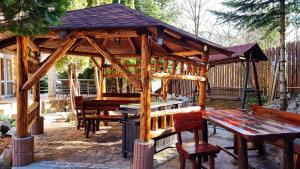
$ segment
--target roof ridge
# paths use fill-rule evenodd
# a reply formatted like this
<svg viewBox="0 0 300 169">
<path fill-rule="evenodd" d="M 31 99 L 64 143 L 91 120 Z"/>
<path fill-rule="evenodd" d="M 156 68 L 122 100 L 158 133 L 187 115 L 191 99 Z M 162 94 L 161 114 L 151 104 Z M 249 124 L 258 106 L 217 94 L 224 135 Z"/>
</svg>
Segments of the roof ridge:
<svg viewBox="0 0 300 169">
<path fill-rule="evenodd" d="M 88 7 L 79 9 L 69 10 L 71 11 L 67 11 L 64 13 L 69 13 L 78 11 L 87 9 L 98 8 L 108 6 L 116 5 L 125 6 L 123 4 L 115 3 L 112 3 L 108 4 L 104 4 L 100 5 L 102 4 L 96 6 Z"/>
</svg>

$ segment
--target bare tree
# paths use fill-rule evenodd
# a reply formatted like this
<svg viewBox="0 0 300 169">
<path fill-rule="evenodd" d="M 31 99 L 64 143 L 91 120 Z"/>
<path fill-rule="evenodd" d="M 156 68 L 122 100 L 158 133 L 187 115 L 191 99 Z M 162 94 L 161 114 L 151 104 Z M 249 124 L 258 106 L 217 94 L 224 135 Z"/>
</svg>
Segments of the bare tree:
<svg viewBox="0 0 300 169">
<path fill-rule="evenodd" d="M 204 6 L 208 3 L 208 0 L 186 0 L 187 2 L 186 4 L 185 2 L 184 10 L 187 14 L 188 19 L 189 19 L 193 22 L 194 26 L 194 30 L 193 30 L 195 35 L 198 36 L 199 36 L 201 22 L 205 16 L 206 10 L 204 10 Z"/>
</svg>

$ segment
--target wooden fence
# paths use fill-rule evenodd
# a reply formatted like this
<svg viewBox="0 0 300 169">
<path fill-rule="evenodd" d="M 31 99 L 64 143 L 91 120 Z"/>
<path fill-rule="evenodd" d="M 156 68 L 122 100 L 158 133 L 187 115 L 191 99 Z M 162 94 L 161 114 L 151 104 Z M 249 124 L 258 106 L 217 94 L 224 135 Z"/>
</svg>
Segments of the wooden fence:
<svg viewBox="0 0 300 169">
<path fill-rule="evenodd" d="M 217 65 L 211 68 L 209 72 L 209 80 L 211 88 L 211 95 L 234 96 L 241 96 L 244 78 L 245 66 L 241 61 L 237 63 L 233 63 L 227 64 Z M 275 47 L 264 51 L 269 60 L 267 61 L 263 61 L 257 64 L 258 73 L 259 79 L 259 84 L 263 95 L 270 96 L 272 92 L 272 88 L 276 87 L 275 88 L 275 97 L 278 96 L 278 81 L 279 77 L 278 74 L 279 70 L 276 71 L 276 67 L 278 66 L 279 56 L 280 51 L 279 47 Z M 286 45 L 286 73 L 288 88 L 289 92 L 300 94 L 300 42 L 291 42 Z M 253 82 L 253 75 L 251 71 L 251 79 Z M 250 87 L 253 85 L 249 82 L 248 86 Z M 275 83 L 273 82 L 275 78 Z"/>
<path fill-rule="evenodd" d="M 216 65 L 215 67 L 211 67 L 208 74 L 208 79 L 211 88 L 210 95 L 237 97 L 242 97 L 242 91 L 244 79 L 245 69 L 245 64 L 241 62 L 235 62 L 237 63 L 224 64 Z M 273 85 L 275 88 L 275 97 L 279 97 L 278 86 L 278 82 L 279 76 L 276 77 L 276 67 L 278 66 L 279 56 L 279 47 L 275 47 L 264 51 L 269 60 L 260 62 L 256 64 L 258 74 L 260 89 L 263 95 L 267 96 L 271 96 Z M 286 48 L 286 61 L 287 59 L 286 74 L 288 87 L 288 91 L 296 94 L 300 94 L 300 42 L 295 42 L 287 43 Z M 172 81 L 169 85 L 169 92 L 184 95 L 191 93 L 195 89 L 195 85 L 192 83 L 186 83 L 179 81 Z M 250 77 L 252 81 L 248 83 L 248 87 L 254 85 L 252 70 L 251 68 L 251 73 Z M 279 72 L 277 69 L 277 73 Z"/>
</svg>

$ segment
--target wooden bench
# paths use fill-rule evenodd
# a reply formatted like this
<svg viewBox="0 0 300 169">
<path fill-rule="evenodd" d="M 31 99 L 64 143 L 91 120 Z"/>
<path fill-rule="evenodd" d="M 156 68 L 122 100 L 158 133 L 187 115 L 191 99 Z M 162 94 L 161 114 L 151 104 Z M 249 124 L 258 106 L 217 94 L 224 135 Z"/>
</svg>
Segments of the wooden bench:
<svg viewBox="0 0 300 169">
<path fill-rule="evenodd" d="M 281 121 L 295 125 L 300 126 L 300 115 L 298 114 L 282 111 L 269 108 L 266 108 L 255 104 L 253 105 L 252 106 L 252 114 L 255 115 L 263 117 Z M 295 169 L 300 169 L 300 142 L 296 142 L 296 140 L 294 144 L 295 160 Z M 271 140 L 267 142 L 269 143 L 278 147 L 284 148 L 283 147 L 283 141 L 281 140 L 274 140 L 276 141 Z"/>
<path fill-rule="evenodd" d="M 101 114 L 102 111 L 106 112 L 110 111 L 114 111 L 121 106 L 120 105 L 118 102 L 111 101 L 93 100 L 84 100 L 82 103 L 82 109 L 83 123 L 85 127 L 86 134 L 86 138 L 88 138 L 90 129 L 92 129 L 92 130 L 94 134 L 97 126 L 98 129 L 99 125 L 100 120 L 101 121 L 108 122 L 108 121 L 113 122 L 118 122 L 122 119 L 122 115 L 112 115 L 104 113 L 105 114 Z M 92 115 L 88 114 L 87 115 L 87 111 L 92 111 L 90 110 L 94 110 L 98 113 Z"/>
</svg>

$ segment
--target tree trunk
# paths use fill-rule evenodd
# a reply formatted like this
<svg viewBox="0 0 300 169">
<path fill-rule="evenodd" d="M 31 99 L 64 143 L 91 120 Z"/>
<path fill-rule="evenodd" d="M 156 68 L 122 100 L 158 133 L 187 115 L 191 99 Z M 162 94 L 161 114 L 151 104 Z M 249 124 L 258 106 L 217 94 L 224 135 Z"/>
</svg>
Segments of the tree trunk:
<svg viewBox="0 0 300 169">
<path fill-rule="evenodd" d="M 68 78 L 70 94 L 70 104 L 71 102 L 70 106 L 71 106 L 70 108 L 71 112 L 74 112 L 74 94 L 73 85 L 72 70 L 72 66 L 70 63 L 68 66 Z"/>
<path fill-rule="evenodd" d="M 100 90 L 99 76 L 98 68 L 96 67 L 94 67 L 94 72 L 95 74 L 94 79 L 95 77 L 94 81 L 95 79 L 96 90 L 97 92 L 96 91 L 97 95 L 97 99 L 100 99 L 100 92 L 101 88 Z"/>
<path fill-rule="evenodd" d="M 287 82 L 285 74 L 285 70 L 286 65 L 285 64 L 286 60 L 285 59 L 285 0 L 280 0 L 280 40 L 280 71 L 279 78 L 280 86 L 279 84 L 280 92 L 280 109 L 282 110 L 286 110 L 287 106 Z"/>
<path fill-rule="evenodd" d="M 127 82 L 125 78 L 122 78 L 122 83 L 123 81 L 122 86 L 122 93 L 127 93 L 127 86 L 128 86 Z"/>
</svg>

